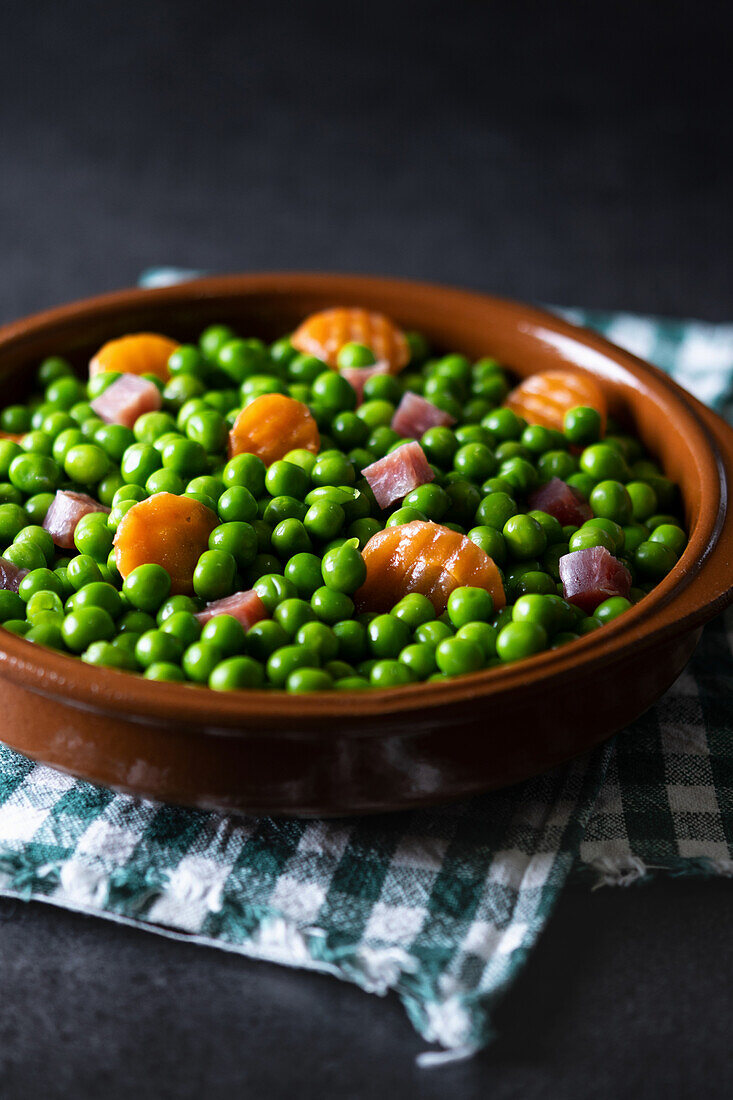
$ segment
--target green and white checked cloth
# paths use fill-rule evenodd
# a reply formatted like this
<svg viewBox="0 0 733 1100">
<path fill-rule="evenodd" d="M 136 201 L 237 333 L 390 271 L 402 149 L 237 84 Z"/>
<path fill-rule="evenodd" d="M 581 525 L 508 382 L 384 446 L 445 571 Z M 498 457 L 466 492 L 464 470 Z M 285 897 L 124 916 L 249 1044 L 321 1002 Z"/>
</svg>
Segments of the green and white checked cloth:
<svg viewBox="0 0 733 1100">
<path fill-rule="evenodd" d="M 346 821 L 301 821 L 228 817 L 137 800 L 65 776 L 0 746 L 0 894 L 50 903 L 275 962 L 329 972 L 379 994 L 395 989 L 419 1033 L 446 1050 L 421 1056 L 424 1063 L 468 1055 L 490 1040 L 492 1008 L 526 959 L 570 873 L 590 875 L 598 882 L 625 884 L 657 872 L 733 875 L 733 612 L 709 625 L 691 663 L 662 701 L 609 744 L 589 756 L 520 786 L 440 809 Z M 703 400 L 726 412 L 733 370 L 733 327 L 565 311 L 667 369 Z"/>
</svg>

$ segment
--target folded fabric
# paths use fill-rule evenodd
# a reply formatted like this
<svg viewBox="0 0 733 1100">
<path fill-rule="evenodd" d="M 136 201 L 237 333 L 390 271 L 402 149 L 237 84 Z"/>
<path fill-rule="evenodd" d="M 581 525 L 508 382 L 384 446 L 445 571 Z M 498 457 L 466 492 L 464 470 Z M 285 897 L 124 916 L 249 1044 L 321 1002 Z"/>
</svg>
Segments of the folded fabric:
<svg viewBox="0 0 733 1100">
<path fill-rule="evenodd" d="M 608 745 L 578 761 L 516 787 L 443 808 L 347 821 L 306 821 L 242 818 L 186 810 L 123 796 L 36 765 L 8 749 L 0 749 L 0 894 L 36 899 L 264 959 L 333 973 L 375 993 L 396 989 L 419 1033 L 457 1057 L 473 1052 L 491 1037 L 491 1009 L 525 960 L 574 866 L 600 881 L 625 883 L 662 869 L 677 873 L 733 873 L 733 742 L 728 704 L 732 679 L 731 615 L 709 626 L 689 667 L 661 702 Z M 572 314 L 656 361 L 718 408 L 726 408 L 733 372 L 733 327 L 581 313 Z"/>
</svg>

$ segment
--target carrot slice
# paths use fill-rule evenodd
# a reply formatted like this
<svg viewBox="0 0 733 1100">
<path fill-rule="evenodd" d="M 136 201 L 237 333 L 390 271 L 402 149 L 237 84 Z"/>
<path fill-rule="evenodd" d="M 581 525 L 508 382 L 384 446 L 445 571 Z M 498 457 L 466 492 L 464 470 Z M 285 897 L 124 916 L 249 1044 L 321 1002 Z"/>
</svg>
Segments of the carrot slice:
<svg viewBox="0 0 733 1100">
<path fill-rule="evenodd" d="M 120 522 L 114 540 L 115 563 L 123 579 L 139 565 L 153 563 L 161 565 L 171 576 L 171 594 L 191 594 L 193 590 L 193 573 L 199 557 L 208 547 L 209 534 L 219 523 L 217 516 L 202 503 L 194 499 L 163 492 L 154 495 L 130 508 Z"/>
<path fill-rule="evenodd" d="M 414 521 L 406 524 L 386 528 L 372 536 L 362 552 L 367 569 L 366 580 L 354 597 L 359 611 L 388 611 L 405 595 L 412 592 L 422 593 L 429 598 L 439 615 L 445 610 L 450 593 L 457 587 L 465 586 L 482 587 L 492 595 L 496 610 L 502 609 L 506 601 L 500 573 L 492 558 L 468 538 L 441 525 L 432 522 Z"/>
<path fill-rule="evenodd" d="M 140 333 L 128 335 L 109 341 L 100 348 L 91 360 L 89 365 L 90 377 L 103 372 L 113 372 L 136 374 L 153 374 L 165 382 L 169 379 L 168 360 L 173 351 L 179 346 L 177 342 L 162 335 L 151 333 Z"/>
<path fill-rule="evenodd" d="M 539 372 L 523 380 L 506 398 L 505 405 L 531 424 L 562 430 L 565 413 L 575 407 L 582 406 L 594 408 L 600 414 L 604 430 L 607 410 L 606 398 L 599 384 L 589 375 L 559 369 Z"/>
<path fill-rule="evenodd" d="M 332 308 L 313 314 L 304 321 L 290 339 L 292 343 L 300 352 L 320 359 L 336 370 L 338 352 L 347 343 L 355 342 L 369 347 L 378 361 L 388 364 L 390 374 L 400 373 L 410 359 L 409 345 L 403 333 L 383 314 L 359 308 Z"/>
<path fill-rule="evenodd" d="M 229 434 L 229 457 L 245 452 L 257 455 L 268 466 L 294 449 L 305 449 L 316 454 L 320 445 L 320 437 L 316 422 L 305 404 L 283 394 L 273 393 L 261 395 L 244 408 L 239 414 Z"/>
</svg>

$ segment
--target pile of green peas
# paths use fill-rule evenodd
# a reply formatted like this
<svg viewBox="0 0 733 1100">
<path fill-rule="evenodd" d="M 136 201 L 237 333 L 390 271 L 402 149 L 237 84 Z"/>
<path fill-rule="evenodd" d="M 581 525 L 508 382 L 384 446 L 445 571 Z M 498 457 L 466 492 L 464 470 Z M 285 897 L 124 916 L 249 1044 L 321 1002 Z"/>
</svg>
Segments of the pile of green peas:
<svg viewBox="0 0 733 1100">
<path fill-rule="evenodd" d="M 502 405 L 511 383 L 500 363 L 489 357 L 472 362 L 460 353 L 434 357 L 421 334 L 408 333 L 412 361 L 400 376 L 374 375 L 365 383 L 362 404 L 345 378 L 318 359 L 298 353 L 286 336 L 270 344 L 240 337 L 227 325 L 214 325 L 170 355 L 168 383 L 147 375 L 161 390 L 162 410 L 139 416 L 133 429 L 101 421 L 89 403 L 120 376 L 110 372 L 82 382 L 65 359 L 54 355 L 39 364 L 36 393 L 26 403 L 7 406 L 0 413 L 0 430 L 23 437 L 0 440 L 0 545 L 4 559 L 27 571 L 18 593 L 0 589 L 0 621 L 7 630 L 97 666 L 136 672 L 152 680 L 194 683 L 220 690 L 267 688 L 298 692 L 384 688 L 443 679 L 514 661 L 569 643 L 627 611 L 670 571 L 687 545 L 677 489 L 636 439 L 611 421 L 602 440 L 600 416 L 590 408 L 569 411 L 562 432 L 530 424 Z M 467 536 L 493 558 L 502 575 L 508 605 L 498 612 L 484 589 L 458 588 L 439 617 L 424 595 L 409 593 L 386 614 L 356 613 L 353 596 L 366 577 L 361 550 L 377 531 L 414 520 L 433 520 Z M 193 573 L 194 596 L 170 595 L 171 579 L 159 564 L 142 564 L 123 581 L 114 563 L 113 538 L 119 522 L 134 504 L 160 491 L 193 497 L 214 511 L 220 520 Z M 405 442 L 390 426 L 395 409 L 407 389 L 420 394 L 455 418 L 454 427 L 431 427 L 419 440 L 436 476 L 385 513 L 380 510 L 360 470 Z M 226 458 L 228 432 L 242 407 L 264 393 L 286 394 L 308 405 L 322 434 L 319 454 L 295 450 L 267 468 L 254 454 Z M 563 598 L 557 563 L 564 554 L 603 545 L 631 571 L 631 598 L 611 597 L 588 616 Z M 75 553 L 60 552 L 41 525 L 57 489 L 88 493 L 112 511 L 85 516 L 74 533 Z M 590 503 L 594 518 L 569 528 L 526 503 L 531 491 L 555 476 L 565 481 Z M 271 616 L 246 631 L 234 617 L 220 614 L 202 626 L 195 616 L 206 603 L 254 587 Z M 375 361 L 370 349 L 351 343 L 339 353 L 339 367 L 367 366 Z"/>
</svg>

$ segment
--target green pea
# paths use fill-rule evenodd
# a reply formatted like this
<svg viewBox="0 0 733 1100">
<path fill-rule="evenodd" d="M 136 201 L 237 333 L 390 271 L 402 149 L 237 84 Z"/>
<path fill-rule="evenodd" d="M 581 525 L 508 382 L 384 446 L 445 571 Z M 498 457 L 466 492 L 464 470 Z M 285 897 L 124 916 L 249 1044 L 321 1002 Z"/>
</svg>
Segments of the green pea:
<svg viewBox="0 0 733 1100">
<path fill-rule="evenodd" d="M 546 630 L 538 623 L 529 621 L 511 621 L 500 630 L 496 640 L 497 654 L 502 661 L 509 662 L 529 657 L 546 649 L 548 645 L 548 638 Z"/>
<path fill-rule="evenodd" d="M 145 489 L 151 495 L 162 492 L 171 493 L 175 495 L 183 495 L 185 486 L 182 478 L 172 470 L 168 469 L 158 469 L 152 473 L 145 483 Z"/>
<path fill-rule="evenodd" d="M 53 459 L 44 455 L 22 453 L 11 460 L 8 474 L 10 482 L 15 488 L 28 495 L 54 491 L 59 483 L 60 469 Z"/>
<path fill-rule="evenodd" d="M 175 432 L 176 422 L 169 413 L 158 411 L 153 411 L 141 414 L 136 420 L 132 430 L 136 441 L 146 444 L 154 444 L 156 440 L 165 434 Z"/>
<path fill-rule="evenodd" d="M 600 529 L 604 531 L 611 537 L 613 544 L 613 548 L 610 548 L 612 553 L 616 554 L 620 553 L 624 550 L 626 541 L 625 528 L 612 520 L 604 517 L 595 517 L 585 522 L 580 530 L 589 529 Z"/>
<path fill-rule="evenodd" d="M 614 537 L 602 529 L 585 525 L 572 535 L 569 541 L 569 548 L 571 552 L 598 547 L 603 547 L 613 554 L 617 553 Z"/>
<path fill-rule="evenodd" d="M 65 459 L 68 452 L 75 446 L 85 444 L 85 437 L 81 431 L 77 428 L 69 428 L 59 433 L 54 441 L 51 454 L 55 462 L 60 466 L 64 465 Z"/>
<path fill-rule="evenodd" d="M 302 501 L 310 489 L 310 480 L 308 474 L 299 466 L 281 460 L 273 463 L 267 471 L 265 478 L 265 487 L 272 497 L 287 496 Z"/>
<path fill-rule="evenodd" d="M 43 553 L 46 563 L 52 564 L 55 557 L 55 548 L 52 537 L 45 529 L 38 525 L 28 525 L 15 536 L 14 543 L 29 542 L 33 542 Z"/>
<path fill-rule="evenodd" d="M 146 679 L 158 682 L 185 682 L 186 677 L 182 669 L 176 664 L 165 662 L 159 662 L 151 665 L 145 669 L 144 676 Z"/>
<path fill-rule="evenodd" d="M 422 644 L 427 644 L 435 647 L 443 640 L 452 636 L 453 632 L 450 627 L 445 622 L 438 620 L 422 622 L 414 631 L 415 641 Z"/>
<path fill-rule="evenodd" d="M 545 572 L 538 570 L 529 570 L 518 578 L 513 586 L 515 598 L 525 594 L 552 594 L 556 592 L 556 584 L 551 576 Z"/>
<path fill-rule="evenodd" d="M 132 570 L 124 580 L 122 590 L 132 606 L 139 610 L 153 614 L 167 598 L 170 592 L 171 582 L 170 576 L 163 567 L 155 563 L 145 563 Z"/>
<path fill-rule="evenodd" d="M 339 587 L 329 583 L 328 577 L 321 575 L 321 560 L 315 555 L 305 551 L 294 554 L 287 563 L 284 570 L 284 575 L 295 587 L 298 594 L 305 599 L 310 599 L 312 595 L 324 582 L 330 587 Z"/>
<path fill-rule="evenodd" d="M 356 520 L 349 524 L 346 533 L 347 539 L 356 538 L 361 551 L 366 545 L 373 536 L 383 529 L 383 524 L 378 520 L 372 517 L 365 517 Z"/>
<path fill-rule="evenodd" d="M 475 518 L 476 526 L 487 526 L 502 531 L 507 521 L 519 512 L 515 500 L 505 492 L 498 491 L 491 493 L 484 497 L 476 511 Z"/>
<path fill-rule="evenodd" d="M 379 615 L 370 622 L 367 628 L 370 652 L 374 658 L 396 658 L 410 641 L 410 628 L 404 620 L 390 614 Z"/>
<path fill-rule="evenodd" d="M 325 669 L 311 668 L 301 668 L 293 671 L 288 677 L 286 683 L 286 690 L 290 693 L 304 694 L 331 690 L 334 686 L 333 679 Z"/>
<path fill-rule="evenodd" d="M 477 671 L 484 666 L 484 657 L 482 649 L 478 644 L 464 637 L 460 638 L 456 637 L 446 638 L 438 644 L 435 650 L 435 657 L 438 668 L 445 676 L 456 676 Z"/>
<path fill-rule="evenodd" d="M 196 595 L 208 601 L 216 600 L 230 594 L 232 590 L 236 571 L 236 561 L 231 553 L 221 550 L 208 550 L 200 555 L 193 574 L 193 585 Z"/>
<path fill-rule="evenodd" d="M 346 456 L 334 452 L 320 455 L 312 468 L 310 476 L 312 483 L 316 486 L 346 485 L 354 482 L 355 474 L 353 466 Z"/>
<path fill-rule="evenodd" d="M 181 643 L 186 648 L 200 639 L 202 631 L 201 624 L 192 612 L 185 610 L 179 610 L 173 612 L 161 621 L 158 614 L 160 632 L 175 636 Z"/>
<path fill-rule="evenodd" d="M 222 415 L 212 409 L 207 411 L 199 411 L 194 413 L 188 418 L 185 430 L 189 439 L 203 448 L 206 453 L 214 454 L 225 449 L 228 437 L 227 426 Z"/>
<path fill-rule="evenodd" d="M 240 569 L 245 569 L 253 563 L 258 552 L 257 535 L 254 528 L 248 523 L 231 521 L 218 526 L 213 530 L 209 538 L 209 549 L 224 551 L 231 555 Z"/>
<path fill-rule="evenodd" d="M 26 614 L 26 606 L 21 598 L 17 593 L 4 589 L 0 589 L 0 622 L 5 623 L 10 620 L 23 618 Z"/>
<path fill-rule="evenodd" d="M 118 640 L 121 635 L 128 634 L 135 637 L 135 641 L 142 634 L 149 630 L 155 629 L 156 623 L 154 619 L 148 613 L 138 610 L 132 610 L 124 613 L 116 625 L 118 633 Z"/>
<path fill-rule="evenodd" d="M 519 514 L 509 518 L 504 525 L 502 532 L 507 549 L 514 559 L 522 561 L 538 557 L 545 551 L 547 544 L 547 539 L 542 526 L 529 515 Z"/>
<path fill-rule="evenodd" d="M 300 645 L 288 645 L 274 651 L 267 660 L 266 670 L 269 681 L 276 687 L 283 687 L 291 673 L 300 668 L 317 668 L 320 662 L 317 654 Z"/>
<path fill-rule="evenodd" d="M 372 365 L 376 362 L 374 354 L 370 348 L 362 344 L 352 342 L 343 345 L 340 349 L 337 355 L 337 366 L 339 370 L 346 368 L 356 367 L 358 368 Z"/>
<path fill-rule="evenodd" d="M 343 545 L 327 552 L 319 564 L 323 582 L 326 586 L 340 592 L 350 595 L 358 589 L 364 582 L 366 578 L 366 567 L 356 540 L 348 540 Z M 315 584 L 310 594 L 321 584 Z"/>
<path fill-rule="evenodd" d="M 302 522 L 307 511 L 306 505 L 295 498 L 283 495 L 271 499 L 266 505 L 264 511 L 264 520 L 272 529 L 285 519 L 294 518 Z"/>
<path fill-rule="evenodd" d="M 351 617 L 354 613 L 354 603 L 347 594 L 322 586 L 315 590 L 311 597 L 310 605 L 315 616 L 321 621 L 330 625 Z"/>
<path fill-rule="evenodd" d="M 597 606 L 594 612 L 594 618 L 600 622 L 605 623 L 614 619 L 625 611 L 630 609 L 632 605 L 630 601 L 622 596 L 612 597 L 607 599 Z"/>
<path fill-rule="evenodd" d="M 241 522 L 250 523 L 257 518 L 257 503 L 251 492 L 243 486 L 231 486 L 222 493 L 218 501 L 217 508 L 220 518 L 225 522 Z"/>
<path fill-rule="evenodd" d="M 8 619 L 3 623 L 4 629 L 21 637 L 27 635 L 32 626 L 23 619 Z"/>
<path fill-rule="evenodd" d="M 210 643 L 222 651 L 224 655 L 228 657 L 240 654 L 244 651 L 245 641 L 245 632 L 240 622 L 232 616 L 227 614 L 213 616 L 203 627 L 200 637 L 202 642 Z"/>
<path fill-rule="evenodd" d="M 172 375 L 183 374 L 198 374 L 207 372 L 204 359 L 199 349 L 192 345 L 180 345 L 168 358 L 168 370 Z"/>
<path fill-rule="evenodd" d="M 407 665 L 395 659 L 382 659 L 374 662 L 369 673 L 370 684 L 375 688 L 386 689 L 402 686 L 413 682 L 413 674 Z"/>
<path fill-rule="evenodd" d="M 283 600 L 295 597 L 299 594 L 296 586 L 292 580 L 287 577 L 274 574 L 262 574 L 253 586 L 255 591 L 269 612 L 273 613 L 275 609 Z"/>
<path fill-rule="evenodd" d="M 29 523 L 29 517 L 25 509 L 16 504 L 10 503 L 0 504 L 0 542 L 6 544 L 12 541 Z"/>
<path fill-rule="evenodd" d="M 30 411 L 27 406 L 17 404 L 8 406 L 0 412 L 0 430 L 15 434 L 21 434 L 29 430 L 30 426 Z"/>
<path fill-rule="evenodd" d="M 412 507 L 417 509 L 429 519 L 438 522 L 445 516 L 450 506 L 451 501 L 446 491 L 433 482 L 419 486 L 406 495 L 403 501 L 403 507 Z"/>
<path fill-rule="evenodd" d="M 399 661 L 407 667 L 414 680 L 422 681 L 426 679 L 437 670 L 434 647 L 426 644 L 414 643 L 403 648 L 399 655 Z"/>
<path fill-rule="evenodd" d="M 564 417 L 563 427 L 564 433 L 568 441 L 576 445 L 585 446 L 596 443 L 600 438 L 602 427 L 601 417 L 597 410 L 590 407 L 578 406 L 568 411 Z"/>
<path fill-rule="evenodd" d="M 288 644 L 290 640 L 289 636 L 277 622 L 272 620 L 263 620 L 250 628 L 245 637 L 245 649 L 247 654 L 261 662 L 266 662 L 270 655 L 278 649 Z"/>
<path fill-rule="evenodd" d="M 466 623 L 456 631 L 456 638 L 469 641 L 480 648 L 485 662 L 496 657 L 496 640 L 498 632 L 491 623 L 474 621 Z"/>
<path fill-rule="evenodd" d="M 114 623 L 110 615 L 101 607 L 89 606 L 75 610 L 64 618 L 61 632 L 64 643 L 72 652 L 81 653 L 89 647 L 95 641 L 110 641 L 115 633 Z"/>
<path fill-rule="evenodd" d="M 392 419 L 396 410 L 393 402 L 385 400 L 366 400 L 356 411 L 356 415 L 365 422 L 371 431 L 381 426 L 388 427 L 391 423 Z"/>
<path fill-rule="evenodd" d="M 641 524 L 657 511 L 658 503 L 656 494 L 652 486 L 642 481 L 630 481 L 625 487 L 631 501 L 633 519 Z"/>
<path fill-rule="evenodd" d="M 512 622 L 526 622 L 538 624 L 550 635 L 557 629 L 558 621 L 558 612 L 551 596 L 539 594 L 528 594 L 520 597 L 512 607 Z"/>
<path fill-rule="evenodd" d="M 454 627 L 459 628 L 467 623 L 474 622 L 487 622 L 492 618 L 494 610 L 494 602 L 490 593 L 481 588 L 466 586 L 455 588 L 448 598 L 447 609 L 450 620 Z"/>
<path fill-rule="evenodd" d="M 385 527 L 389 527 L 398 526 L 417 521 L 425 522 L 428 518 L 426 514 L 415 507 L 408 506 L 399 508 L 388 517 L 385 523 Z"/>
<path fill-rule="evenodd" d="M 587 447 L 582 453 L 580 459 L 581 469 L 599 482 L 610 480 L 617 482 L 628 480 L 628 467 L 623 456 L 617 449 L 604 443 L 598 443 Z"/>
<path fill-rule="evenodd" d="M 134 443 L 126 449 L 120 461 L 121 473 L 126 482 L 143 487 L 149 478 L 161 465 L 161 458 L 157 450 L 152 445 L 140 443 Z"/>
<path fill-rule="evenodd" d="M 45 556 L 39 546 L 30 540 L 13 543 L 3 554 L 4 559 L 22 569 L 31 570 L 45 568 L 46 564 Z"/>
<path fill-rule="evenodd" d="M 234 656 L 222 661 L 216 665 L 209 677 L 209 687 L 218 691 L 231 691 L 262 688 L 264 681 L 264 669 L 258 661 L 246 656 Z"/>
<path fill-rule="evenodd" d="M 317 654 L 320 662 L 325 663 L 335 658 L 339 651 L 339 641 L 330 627 L 324 623 L 316 621 L 310 621 L 303 624 L 296 633 L 295 640 L 298 645 L 304 647 L 309 651 Z"/>
<path fill-rule="evenodd" d="M 527 514 L 537 521 L 544 531 L 548 545 L 562 540 L 562 527 L 558 520 L 553 516 L 541 510 L 530 510 Z"/>
<path fill-rule="evenodd" d="M 217 647 L 210 643 L 202 641 L 198 641 L 189 646 L 183 654 L 181 665 L 187 678 L 196 683 L 207 683 L 215 667 L 223 660 L 225 655 Z"/>
<path fill-rule="evenodd" d="M 677 556 L 681 555 L 687 544 L 687 535 L 679 526 L 672 524 L 659 524 L 649 536 L 649 541 L 653 543 L 659 543 L 666 547 L 670 550 Z"/>
<path fill-rule="evenodd" d="M 135 647 L 135 659 L 140 666 L 145 669 L 156 663 L 166 662 L 164 663 L 177 664 L 180 660 L 184 651 L 184 643 L 172 633 L 159 630 L 150 630 L 140 636 Z"/>
<path fill-rule="evenodd" d="M 641 543 L 637 548 L 634 555 L 634 563 L 640 575 L 651 580 L 660 580 L 669 573 L 676 563 L 678 555 L 669 547 L 659 542 L 646 541 Z"/>
<path fill-rule="evenodd" d="M 74 533 L 74 544 L 79 553 L 90 556 L 99 563 L 106 562 L 113 545 L 113 534 L 107 523 L 107 515 L 102 512 L 94 512 L 83 516 L 76 526 Z"/>
<path fill-rule="evenodd" d="M 590 495 L 590 503 L 595 516 L 610 519 L 622 526 L 630 522 L 632 518 L 632 502 L 626 487 L 617 480 L 604 480 L 595 486 Z"/>
<path fill-rule="evenodd" d="M 162 463 L 165 468 L 170 469 L 185 479 L 190 479 L 203 472 L 206 468 L 206 453 L 200 443 L 187 438 L 178 438 L 167 443 L 161 453 Z"/>
<path fill-rule="evenodd" d="M 35 494 L 25 501 L 25 510 L 30 522 L 36 524 L 42 524 L 51 505 L 56 494 L 48 492 Z"/>
<path fill-rule="evenodd" d="M 199 347 L 204 356 L 209 360 L 213 360 L 217 359 L 224 346 L 231 341 L 235 339 L 235 333 L 229 326 L 222 324 L 212 324 L 203 331 L 199 339 Z"/>
<path fill-rule="evenodd" d="M 75 610 L 82 607 L 92 606 L 101 607 L 108 612 L 113 619 L 119 617 L 123 611 L 123 606 L 119 594 L 112 584 L 101 581 L 92 581 L 79 588 L 70 598 L 71 608 Z"/>
<path fill-rule="evenodd" d="M 316 615 L 310 603 L 298 597 L 283 600 L 276 608 L 273 616 L 289 637 L 293 639 L 302 626 L 308 622 L 315 621 Z"/>
</svg>

